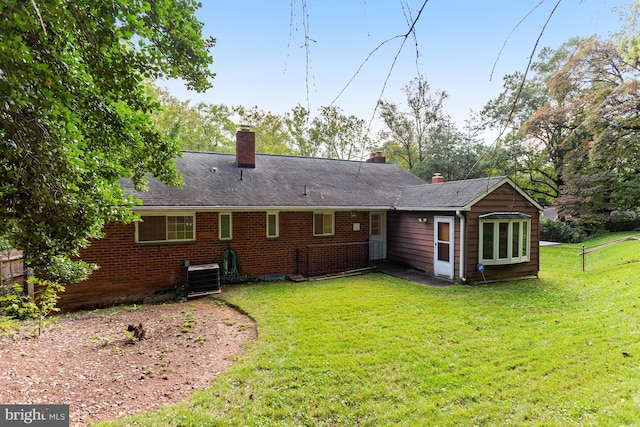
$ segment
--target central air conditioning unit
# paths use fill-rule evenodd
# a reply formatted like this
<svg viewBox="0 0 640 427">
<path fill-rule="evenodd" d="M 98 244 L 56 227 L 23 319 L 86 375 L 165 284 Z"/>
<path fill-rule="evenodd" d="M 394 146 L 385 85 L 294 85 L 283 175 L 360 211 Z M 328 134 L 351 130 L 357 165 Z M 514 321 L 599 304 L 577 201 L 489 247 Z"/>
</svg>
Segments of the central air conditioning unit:
<svg viewBox="0 0 640 427">
<path fill-rule="evenodd" d="M 221 292 L 220 281 L 220 269 L 218 263 L 210 263 L 212 264 L 194 265 L 189 265 L 187 268 L 187 297 L 194 297 L 213 294 Z"/>
</svg>

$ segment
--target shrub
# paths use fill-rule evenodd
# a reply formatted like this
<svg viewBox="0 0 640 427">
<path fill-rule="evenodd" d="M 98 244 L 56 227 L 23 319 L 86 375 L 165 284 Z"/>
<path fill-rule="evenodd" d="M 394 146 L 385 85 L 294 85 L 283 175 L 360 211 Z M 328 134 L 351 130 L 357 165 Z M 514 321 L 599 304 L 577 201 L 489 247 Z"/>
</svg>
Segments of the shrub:
<svg viewBox="0 0 640 427">
<path fill-rule="evenodd" d="M 35 277 L 28 278 L 28 283 L 34 286 L 35 292 L 32 298 L 24 292 L 22 285 L 16 283 L 10 286 L 0 286 L 0 314 L 10 317 L 19 319 L 36 318 L 39 320 L 38 327 L 38 337 L 44 329 L 44 318 L 50 314 L 60 310 L 55 306 L 59 297 L 59 293 L 64 291 L 64 286 L 56 282 L 39 279 Z"/>
<path fill-rule="evenodd" d="M 640 220 L 636 215 L 620 212 L 612 214 L 610 218 L 605 222 L 605 230 L 613 232 L 628 231 L 632 231 L 637 228 L 640 224 Z"/>
<path fill-rule="evenodd" d="M 542 218 L 540 224 L 540 239 L 543 240 L 566 243 L 576 243 L 581 241 L 581 235 L 580 230 L 569 223 L 558 221 L 554 221 L 550 219 L 546 219 Z"/>
<path fill-rule="evenodd" d="M 18 283 L 7 285 L 0 286 L 0 314 L 13 318 L 19 319 L 36 318 L 38 309 L 36 305 L 29 296 L 25 293 L 22 285 Z"/>
</svg>

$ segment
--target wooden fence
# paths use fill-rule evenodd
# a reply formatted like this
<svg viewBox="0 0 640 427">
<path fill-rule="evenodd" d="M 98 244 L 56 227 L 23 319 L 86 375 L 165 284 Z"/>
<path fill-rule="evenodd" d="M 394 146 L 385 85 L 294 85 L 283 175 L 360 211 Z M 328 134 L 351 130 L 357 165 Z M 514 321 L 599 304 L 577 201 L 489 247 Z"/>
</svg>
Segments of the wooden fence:
<svg viewBox="0 0 640 427">
<path fill-rule="evenodd" d="M 24 284 L 26 277 L 26 271 L 24 267 L 22 251 L 14 250 L 4 250 L 0 252 L 0 285 L 11 284 L 16 282 Z"/>
</svg>

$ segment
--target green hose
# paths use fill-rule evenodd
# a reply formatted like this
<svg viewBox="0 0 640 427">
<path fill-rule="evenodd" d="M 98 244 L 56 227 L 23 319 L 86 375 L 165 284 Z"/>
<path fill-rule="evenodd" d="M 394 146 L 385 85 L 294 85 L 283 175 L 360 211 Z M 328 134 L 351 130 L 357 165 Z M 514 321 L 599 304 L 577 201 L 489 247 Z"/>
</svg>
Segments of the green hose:
<svg viewBox="0 0 640 427">
<path fill-rule="evenodd" d="M 222 259 L 222 276 L 227 277 L 238 278 L 237 258 L 237 254 L 232 248 L 228 248 L 223 252 Z"/>
</svg>

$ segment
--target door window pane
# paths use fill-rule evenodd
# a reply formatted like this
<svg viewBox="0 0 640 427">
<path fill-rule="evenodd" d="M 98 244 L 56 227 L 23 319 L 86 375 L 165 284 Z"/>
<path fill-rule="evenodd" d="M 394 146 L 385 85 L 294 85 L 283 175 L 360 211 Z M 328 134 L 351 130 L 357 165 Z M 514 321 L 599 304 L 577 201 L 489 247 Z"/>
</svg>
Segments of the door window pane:
<svg viewBox="0 0 640 427">
<path fill-rule="evenodd" d="M 370 234 L 373 236 L 379 236 L 381 233 L 381 215 L 379 214 L 371 214 L 371 227 Z"/>
<path fill-rule="evenodd" d="M 450 234 L 449 229 L 450 224 L 447 222 L 439 222 L 438 225 L 438 233 L 437 240 L 445 242 L 449 242 L 450 238 Z"/>
<path fill-rule="evenodd" d="M 439 242 L 437 246 L 438 254 L 437 256 L 439 261 L 449 262 L 450 260 L 450 245 L 449 243 Z"/>
</svg>

